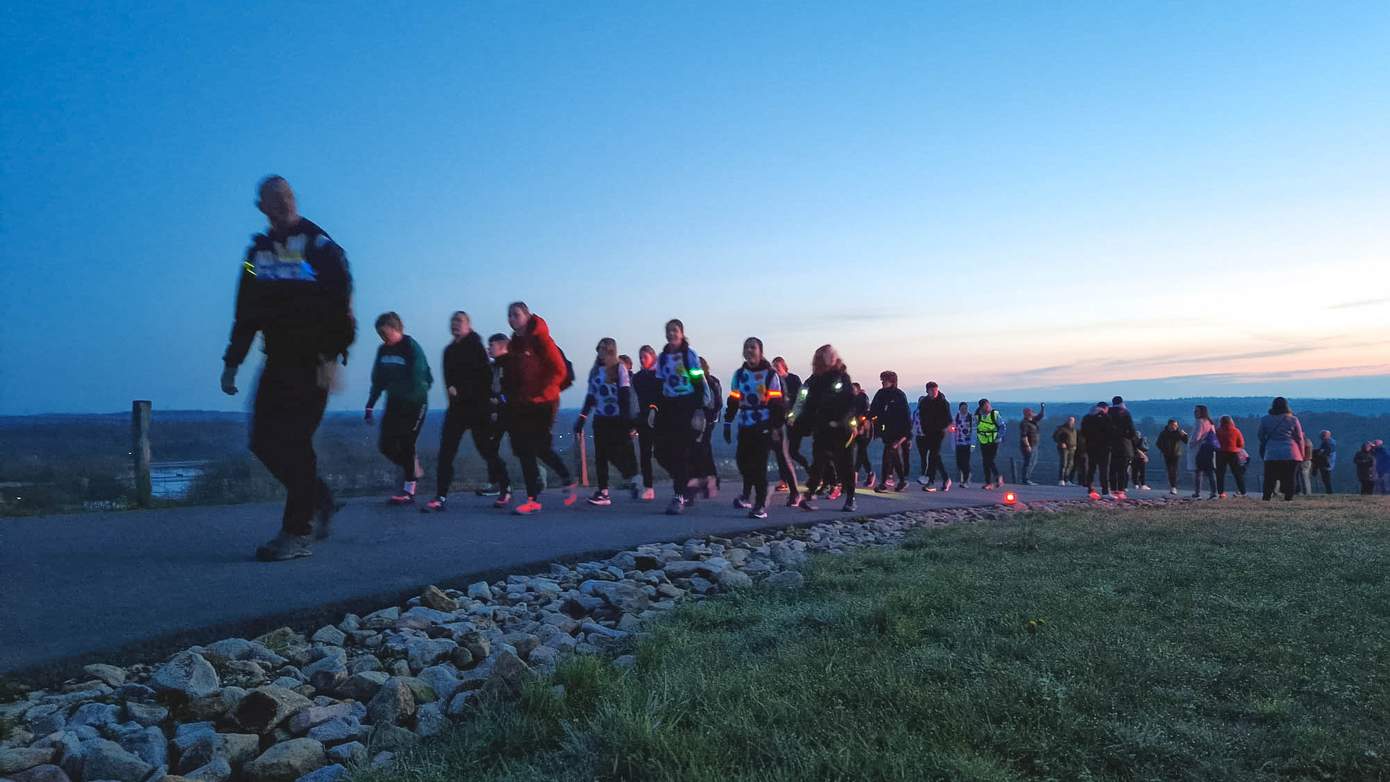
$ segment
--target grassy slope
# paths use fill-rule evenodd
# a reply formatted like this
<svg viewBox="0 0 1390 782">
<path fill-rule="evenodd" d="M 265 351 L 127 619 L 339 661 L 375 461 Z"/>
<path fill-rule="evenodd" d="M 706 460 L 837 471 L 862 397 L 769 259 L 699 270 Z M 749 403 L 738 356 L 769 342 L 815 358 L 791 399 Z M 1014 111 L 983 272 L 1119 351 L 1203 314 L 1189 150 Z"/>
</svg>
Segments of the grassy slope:
<svg viewBox="0 0 1390 782">
<path fill-rule="evenodd" d="M 1319 499 L 1290 506 L 1247 501 L 1138 512 L 1088 512 L 921 532 L 904 548 L 815 561 L 807 590 L 787 597 L 757 591 L 685 607 L 639 648 L 639 671 L 624 675 L 595 660 L 574 661 L 560 672 L 564 698 L 536 685 L 519 705 L 496 707 L 390 773 L 359 774 L 367 780 L 540 779 L 1274 779 L 1390 779 L 1390 506 L 1384 500 Z"/>
</svg>

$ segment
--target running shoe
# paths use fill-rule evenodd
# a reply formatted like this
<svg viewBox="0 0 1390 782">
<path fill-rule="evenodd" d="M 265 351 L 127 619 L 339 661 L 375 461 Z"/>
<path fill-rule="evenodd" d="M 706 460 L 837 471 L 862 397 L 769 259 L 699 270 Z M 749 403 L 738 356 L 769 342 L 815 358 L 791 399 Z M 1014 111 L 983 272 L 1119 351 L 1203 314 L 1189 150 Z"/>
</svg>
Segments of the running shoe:
<svg viewBox="0 0 1390 782">
<path fill-rule="evenodd" d="M 888 487 L 886 483 L 881 483 L 874 487 L 874 491 L 877 493 L 886 493 L 889 491 Z"/>
<path fill-rule="evenodd" d="M 686 506 L 685 500 L 679 496 L 673 497 L 665 512 L 668 515 L 681 515 L 685 512 Z"/>
<path fill-rule="evenodd" d="M 612 500 L 607 489 L 602 489 L 595 492 L 593 495 L 586 499 L 586 502 L 595 506 L 606 507 L 612 505 Z"/>
<path fill-rule="evenodd" d="M 1139 489 L 1143 491 L 1150 491 L 1152 490 L 1150 486 L 1146 484 L 1139 487 Z"/>
<path fill-rule="evenodd" d="M 437 497 L 431 500 L 421 507 L 421 513 L 436 512 L 441 512 L 445 510 L 446 497 Z"/>
<path fill-rule="evenodd" d="M 927 484 L 922 487 L 922 492 L 932 493 L 936 493 L 938 490 L 936 486 L 932 484 Z"/>
<path fill-rule="evenodd" d="M 310 536 L 306 535 L 298 536 L 288 534 L 282 531 L 277 536 L 256 549 L 256 558 L 262 562 L 281 561 L 312 556 Z"/>
<path fill-rule="evenodd" d="M 497 499 L 493 503 L 494 507 L 501 509 L 508 507 L 511 501 L 511 496 L 510 492 L 504 490 L 499 494 Z"/>
<path fill-rule="evenodd" d="M 754 519 L 768 519 L 768 514 L 765 508 L 761 506 L 758 506 L 749 511 L 748 517 Z"/>
<path fill-rule="evenodd" d="M 494 484 L 489 484 L 476 490 L 475 495 L 480 497 L 497 496 L 501 493 L 501 489 Z"/>
<path fill-rule="evenodd" d="M 538 502 L 536 498 L 529 498 L 527 501 L 515 507 L 512 512 L 516 515 L 531 515 L 540 512 L 543 508 L 542 504 Z"/>
<path fill-rule="evenodd" d="M 562 504 L 566 507 L 571 507 L 578 501 L 577 486 L 577 482 L 571 482 L 563 487 L 562 492 Z"/>
<path fill-rule="evenodd" d="M 922 474 L 917 477 L 916 482 L 924 486 L 929 485 L 932 481 L 924 474 Z"/>
<path fill-rule="evenodd" d="M 842 509 L 842 512 L 852 513 L 857 511 L 856 497 L 849 497 L 846 501 Z"/>
<path fill-rule="evenodd" d="M 948 478 L 947 478 L 942 488 L 942 492 L 949 492 L 952 487 L 952 481 Z"/>
<path fill-rule="evenodd" d="M 1177 488 L 1175 487 L 1171 487 L 1169 493 L 1169 494 L 1173 496 L 1177 496 L 1179 492 Z"/>
<path fill-rule="evenodd" d="M 655 498 L 655 492 L 653 488 L 648 487 L 643 489 L 639 498 L 643 501 L 653 501 Z"/>
<path fill-rule="evenodd" d="M 403 493 L 402 494 L 394 495 L 387 499 L 387 504 L 391 506 L 403 506 L 415 504 L 415 498 L 413 494 Z"/>
<path fill-rule="evenodd" d="M 832 488 L 826 500 L 833 501 L 838 500 L 842 495 L 842 488 L 838 485 Z"/>
<path fill-rule="evenodd" d="M 784 481 L 779 481 L 775 488 L 775 492 L 780 493 L 785 493 L 789 492 L 788 484 Z"/>
<path fill-rule="evenodd" d="M 739 496 L 734 498 L 733 503 L 733 507 L 739 509 L 748 509 L 753 507 L 752 503 L 747 499 L 741 496 Z"/>
<path fill-rule="evenodd" d="M 1100 500 L 1102 497 L 1102 495 L 1095 491 L 1090 491 L 1088 495 L 1089 499 L 1094 500 Z"/>
</svg>

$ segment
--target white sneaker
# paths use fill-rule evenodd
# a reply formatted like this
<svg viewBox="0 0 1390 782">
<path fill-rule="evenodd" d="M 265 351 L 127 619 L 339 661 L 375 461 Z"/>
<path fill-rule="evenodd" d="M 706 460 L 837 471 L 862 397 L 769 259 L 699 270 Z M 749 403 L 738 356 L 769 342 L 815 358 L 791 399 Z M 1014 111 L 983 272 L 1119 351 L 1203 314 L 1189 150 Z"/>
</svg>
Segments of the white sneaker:
<svg viewBox="0 0 1390 782">
<path fill-rule="evenodd" d="M 1173 488 L 1170 488 L 1169 494 L 1173 496 L 1177 496 L 1179 492 L 1177 488 L 1175 487 L 1171 487 Z"/>
<path fill-rule="evenodd" d="M 918 484 L 925 486 L 930 482 L 926 475 L 919 475 L 916 480 Z"/>
<path fill-rule="evenodd" d="M 1145 491 L 1151 491 L 1151 487 L 1147 484 L 1140 487 L 1139 486 L 1140 490 Z"/>
<path fill-rule="evenodd" d="M 1058 481 L 1058 486 L 1063 487 L 1067 486 L 1067 482 L 1065 481 Z"/>
</svg>

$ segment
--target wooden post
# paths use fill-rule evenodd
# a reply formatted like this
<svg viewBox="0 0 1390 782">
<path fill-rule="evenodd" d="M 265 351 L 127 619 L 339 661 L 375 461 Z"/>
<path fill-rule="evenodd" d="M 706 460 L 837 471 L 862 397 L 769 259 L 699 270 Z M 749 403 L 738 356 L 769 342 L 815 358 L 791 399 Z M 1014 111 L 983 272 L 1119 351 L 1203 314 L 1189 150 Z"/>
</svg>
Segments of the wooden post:
<svg viewBox="0 0 1390 782">
<path fill-rule="evenodd" d="M 579 475 L 580 485 L 587 488 L 589 485 L 589 479 L 587 459 L 587 438 L 585 432 L 581 431 L 575 434 L 579 466 Z"/>
<path fill-rule="evenodd" d="M 150 464 L 151 460 L 151 450 L 149 436 L 152 403 L 147 400 L 137 400 L 132 403 L 132 452 L 134 485 L 137 504 L 141 507 L 150 507 L 152 503 L 152 494 Z"/>
</svg>

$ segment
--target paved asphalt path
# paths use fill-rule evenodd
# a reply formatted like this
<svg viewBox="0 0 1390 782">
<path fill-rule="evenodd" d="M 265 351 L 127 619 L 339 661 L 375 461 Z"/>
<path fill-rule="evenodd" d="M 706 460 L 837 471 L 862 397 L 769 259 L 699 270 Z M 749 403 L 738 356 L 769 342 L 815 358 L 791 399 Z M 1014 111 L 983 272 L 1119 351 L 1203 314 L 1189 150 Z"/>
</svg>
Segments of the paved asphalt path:
<svg viewBox="0 0 1390 782">
<path fill-rule="evenodd" d="M 618 497 L 611 508 L 594 508 L 581 501 L 573 508 L 563 508 L 553 492 L 544 513 L 526 519 L 490 508 L 490 500 L 459 493 L 445 514 L 423 514 L 414 508 L 387 508 L 380 500 L 354 499 L 336 516 L 331 539 L 316 546 L 313 557 L 278 564 L 253 561 L 253 547 L 277 531 L 279 505 L 257 504 L 0 519 L 0 673 L 97 659 L 145 644 L 211 642 L 232 626 L 247 631 L 327 606 L 382 607 L 360 601 L 399 596 L 433 583 L 459 583 L 475 575 L 526 571 L 522 568 L 656 542 L 840 518 L 839 503 L 821 502 L 822 510 L 812 513 L 782 507 L 780 494 L 767 521 L 755 521 L 731 506 L 729 496 L 701 502 L 683 517 L 664 516 L 665 493 L 649 504 Z M 927 495 L 914 484 L 902 494 L 860 493 L 860 514 L 880 514 L 915 508 L 977 506 L 998 503 L 1001 493 L 969 489 Z M 1081 488 L 1015 487 L 1021 500 L 1082 498 Z"/>
</svg>

